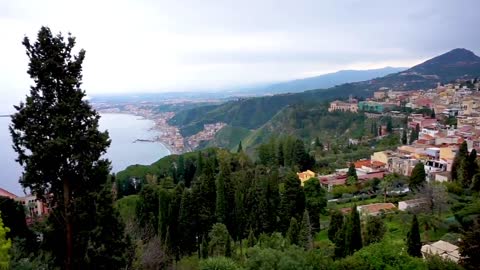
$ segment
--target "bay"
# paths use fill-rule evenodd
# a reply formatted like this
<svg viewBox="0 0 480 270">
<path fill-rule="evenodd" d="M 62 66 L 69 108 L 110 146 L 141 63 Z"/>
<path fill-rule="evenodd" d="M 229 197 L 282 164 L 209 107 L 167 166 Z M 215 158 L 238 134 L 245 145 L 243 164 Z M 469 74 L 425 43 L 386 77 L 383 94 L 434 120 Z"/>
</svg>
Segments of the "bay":
<svg viewBox="0 0 480 270">
<path fill-rule="evenodd" d="M 155 123 L 152 120 L 144 119 L 137 116 L 125 114 L 102 114 L 100 120 L 100 130 L 108 130 L 110 138 L 112 142 L 105 156 L 112 162 L 112 171 L 117 172 L 123 170 L 129 165 L 138 164 L 148 165 L 171 153 L 163 144 L 156 142 L 134 142 L 138 139 L 145 140 L 151 140 L 157 135 L 158 131 L 152 129 Z M 18 195 L 22 195 L 23 191 L 18 181 L 23 169 L 15 162 L 16 154 L 12 148 L 12 143 L 8 127 L 10 121 L 10 117 L 0 117 L 0 187 Z"/>
</svg>

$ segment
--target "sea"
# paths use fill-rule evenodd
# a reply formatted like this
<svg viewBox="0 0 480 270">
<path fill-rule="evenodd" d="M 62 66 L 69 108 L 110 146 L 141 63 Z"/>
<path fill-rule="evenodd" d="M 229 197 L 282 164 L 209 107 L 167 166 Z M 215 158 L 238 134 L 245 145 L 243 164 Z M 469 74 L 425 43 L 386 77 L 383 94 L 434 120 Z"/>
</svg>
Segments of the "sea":
<svg viewBox="0 0 480 270">
<path fill-rule="evenodd" d="M 126 114 L 101 114 L 99 126 L 101 131 L 108 130 L 111 141 L 111 144 L 105 155 L 112 163 L 112 172 L 117 172 L 122 170 L 131 165 L 137 164 L 148 165 L 171 153 L 163 144 L 156 142 L 134 142 L 137 140 L 152 140 L 160 132 L 154 129 L 154 121 L 137 116 Z M 16 155 L 12 147 L 12 142 L 8 128 L 10 121 L 10 117 L 0 117 L 0 187 L 9 191 L 17 195 L 23 195 L 24 191 L 18 182 L 18 180 L 22 173 L 22 167 L 15 161 Z"/>
</svg>

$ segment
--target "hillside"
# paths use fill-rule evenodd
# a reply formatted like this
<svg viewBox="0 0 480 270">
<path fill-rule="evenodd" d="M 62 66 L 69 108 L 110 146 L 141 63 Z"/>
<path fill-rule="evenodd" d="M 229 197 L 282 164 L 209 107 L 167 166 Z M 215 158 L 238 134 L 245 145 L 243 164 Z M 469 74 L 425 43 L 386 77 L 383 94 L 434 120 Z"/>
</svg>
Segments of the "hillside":
<svg viewBox="0 0 480 270">
<path fill-rule="evenodd" d="M 257 89 L 257 93 L 262 92 L 273 94 L 288 92 L 292 93 L 315 89 L 323 89 L 346 83 L 368 80 L 380 77 L 386 76 L 386 75 L 402 71 L 408 69 L 403 67 L 384 67 L 384 68 L 365 70 L 342 70 L 332 73 L 306 78 L 289 81 L 273 84 L 261 89 Z"/>
<path fill-rule="evenodd" d="M 204 123 L 224 122 L 230 125 L 250 129 L 258 129 L 282 109 L 288 105 L 306 101 L 312 102 L 325 101 L 336 98 L 344 98 L 351 94 L 360 97 L 366 97 L 371 96 L 372 92 L 382 87 L 388 87 L 403 90 L 412 90 L 433 87 L 440 82 L 445 83 L 460 77 L 468 78 L 480 76 L 480 57 L 465 49 L 456 49 L 424 62 L 405 71 L 366 81 L 344 84 L 327 89 L 312 90 L 299 93 L 284 94 L 255 98 L 241 99 L 214 106 L 196 108 L 195 111 L 190 110 L 180 111 L 169 123 L 178 126 L 184 136 L 194 134 L 202 129 Z"/>
</svg>

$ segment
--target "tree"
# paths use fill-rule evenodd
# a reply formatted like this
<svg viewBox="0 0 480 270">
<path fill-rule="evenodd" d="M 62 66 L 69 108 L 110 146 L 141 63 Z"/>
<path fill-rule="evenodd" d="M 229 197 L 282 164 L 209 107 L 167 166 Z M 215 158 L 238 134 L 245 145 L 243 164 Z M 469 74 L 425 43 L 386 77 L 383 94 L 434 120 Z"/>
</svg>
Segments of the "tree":
<svg viewBox="0 0 480 270">
<path fill-rule="evenodd" d="M 247 247 L 251 247 L 255 246 L 255 245 L 257 241 L 253 232 L 253 230 L 250 230 L 247 241 Z"/>
<path fill-rule="evenodd" d="M 290 244 L 297 245 L 299 244 L 299 234 L 300 230 L 299 225 L 296 218 L 292 217 L 290 223 L 290 225 L 287 231 L 286 236 L 286 237 Z"/>
<path fill-rule="evenodd" d="M 365 241 L 366 245 L 368 245 L 376 242 L 380 242 L 383 238 L 383 237 L 386 232 L 386 227 L 384 223 L 382 218 L 378 216 L 369 216 L 367 219 L 365 233 Z"/>
<path fill-rule="evenodd" d="M 335 242 L 336 236 L 343 226 L 344 222 L 344 218 L 343 214 L 339 211 L 338 210 L 332 212 L 329 226 L 327 234 L 328 234 L 328 238 L 333 242 Z"/>
<path fill-rule="evenodd" d="M 407 143 L 407 128 L 403 128 L 402 133 L 401 141 L 403 145 L 406 145 Z"/>
<path fill-rule="evenodd" d="M 343 223 L 341 229 L 340 227 L 336 234 L 334 242 L 335 246 L 334 252 L 335 258 L 342 258 L 348 255 L 348 251 L 349 249 L 347 241 L 348 240 L 347 229 L 348 225 L 347 223 Z"/>
<path fill-rule="evenodd" d="M 85 92 L 81 89 L 82 73 L 82 64 L 85 57 L 85 51 L 81 49 L 77 55 L 72 54 L 75 44 L 75 38 L 69 35 L 66 41 L 61 34 L 54 36 L 48 27 L 42 27 L 38 33 L 36 42 L 32 44 L 27 36 L 23 41 L 30 62 L 28 72 L 34 83 L 25 101 L 14 107 L 17 111 L 12 117 L 12 123 L 10 127 L 14 148 L 18 155 L 18 162 L 25 168 L 20 182 L 24 188 L 28 188 L 39 198 L 45 201 L 49 200 L 49 205 L 56 206 L 51 210 L 62 218 L 59 229 L 63 231 L 65 242 L 64 255 L 65 269 L 71 269 L 74 262 L 84 255 L 87 238 L 83 238 L 77 232 L 81 230 L 92 230 L 95 224 L 86 228 L 74 227 L 79 219 L 88 215 L 79 215 L 78 211 L 85 211 L 75 206 L 91 193 L 101 190 L 108 172 L 109 162 L 102 157 L 110 143 L 107 132 L 99 132 L 98 127 L 99 116 L 85 99 Z M 63 254 L 56 254 L 60 262 Z"/>
<path fill-rule="evenodd" d="M 349 166 L 349 168 L 347 174 L 347 179 L 351 177 L 355 182 L 355 184 L 358 180 L 358 176 L 357 175 L 355 166 L 353 162 L 351 162 Z"/>
<path fill-rule="evenodd" d="M 7 239 L 6 235 L 9 231 L 9 228 L 4 226 L 2 218 L 0 212 L 0 269 L 9 269 L 10 261 L 10 256 L 11 240 Z"/>
<path fill-rule="evenodd" d="M 77 262 L 77 265 L 83 268 L 87 268 L 94 267 L 100 269 L 120 269 L 129 264 L 128 259 L 130 256 L 126 255 L 128 249 L 131 244 L 129 239 L 124 239 L 124 225 L 121 221 L 117 209 L 113 207 L 112 183 L 107 182 L 99 193 L 94 193 L 93 199 L 94 205 L 94 215 L 90 216 L 95 222 L 95 226 L 88 235 L 88 243 L 85 256 L 85 262 L 81 264 Z"/>
<path fill-rule="evenodd" d="M 181 232 L 180 241 L 180 249 L 183 254 L 188 255 L 192 252 L 196 250 L 197 246 L 196 239 L 198 236 L 198 215 L 197 206 L 194 200 L 192 192 L 190 189 L 184 189 L 181 200 L 179 216 L 178 224 L 179 228 L 179 232 Z"/>
<path fill-rule="evenodd" d="M 476 149 L 472 149 L 472 150 L 469 155 L 467 161 L 467 171 L 466 169 L 467 174 L 465 186 L 471 186 L 473 178 L 473 176 L 479 172 L 479 167 L 477 161 L 477 153 Z"/>
<path fill-rule="evenodd" d="M 424 185 L 424 184 L 426 180 L 426 175 L 424 165 L 422 162 L 418 162 L 420 163 L 417 163 L 412 171 L 411 175 L 409 179 L 409 188 L 412 190 L 417 190 Z"/>
<path fill-rule="evenodd" d="M 280 227 L 284 233 L 287 231 L 290 221 L 292 217 L 299 218 L 301 212 L 303 213 L 305 206 L 305 196 L 300 184 L 300 181 L 295 173 L 291 172 L 286 176 L 284 184 L 284 190 L 281 195 L 280 210 L 279 217 L 280 215 Z"/>
<path fill-rule="evenodd" d="M 415 129 L 411 129 L 409 141 L 409 144 L 413 144 L 413 142 L 417 139 L 419 138 L 417 138 L 418 134 L 417 136 Z"/>
<path fill-rule="evenodd" d="M 480 254 L 480 218 L 477 218 L 473 226 L 468 230 L 463 233 L 462 237 L 462 241 L 460 241 L 459 248 L 460 253 L 462 256 L 461 260 L 461 264 L 467 269 L 480 269 L 480 256 L 477 255 Z"/>
<path fill-rule="evenodd" d="M 140 227 L 144 229 L 145 237 L 150 238 L 157 234 L 158 229 L 159 205 L 159 198 L 158 194 L 157 187 L 150 184 L 144 184 L 139 195 L 139 200 L 136 207 L 136 216 Z"/>
<path fill-rule="evenodd" d="M 312 227 L 310 223 L 310 219 L 308 210 L 305 210 L 303 216 L 302 221 L 300 224 L 298 240 L 298 245 L 301 247 L 306 248 L 304 249 L 309 250 L 313 249 L 312 228 Z"/>
<path fill-rule="evenodd" d="M 304 189 L 306 205 L 305 206 L 308 211 L 313 232 L 316 232 L 320 230 L 320 213 L 323 213 L 326 206 L 327 205 L 326 192 L 321 186 L 319 180 L 316 178 L 312 178 L 304 182 Z"/>
<path fill-rule="evenodd" d="M 363 246 L 362 241 L 361 229 L 360 216 L 356 206 L 355 204 L 352 208 L 350 216 L 348 223 L 346 235 L 347 239 L 347 247 L 348 251 L 347 254 L 352 254 L 356 251 L 360 250 Z"/>
<path fill-rule="evenodd" d="M 436 117 L 435 110 L 432 108 L 430 117 L 433 119 L 437 118 Z"/>
<path fill-rule="evenodd" d="M 210 258 L 203 260 L 200 261 L 199 269 L 202 270 L 236 270 L 241 269 L 234 260 L 224 257 L 212 257 L 214 258 Z"/>
<path fill-rule="evenodd" d="M 227 211 L 226 207 L 225 186 L 225 174 L 222 172 L 220 172 L 217 178 L 216 185 L 216 204 L 215 213 L 217 218 L 217 222 L 222 223 L 226 222 L 226 211 Z"/>
<path fill-rule="evenodd" d="M 228 231 L 225 225 L 221 223 L 215 223 L 209 233 L 209 254 L 212 256 L 224 256 L 226 251 L 226 246 L 229 241 L 230 236 Z"/>
<path fill-rule="evenodd" d="M 393 127 L 392 120 L 391 118 L 388 118 L 386 126 L 386 130 L 390 135 L 393 131 Z"/>
<path fill-rule="evenodd" d="M 421 243 L 420 233 L 418 220 L 416 215 L 414 215 L 412 221 L 411 227 L 409 232 L 407 234 L 407 252 L 410 256 L 415 257 L 420 257 L 422 256 L 421 251 L 422 244 Z"/>
<path fill-rule="evenodd" d="M 388 191 L 392 186 L 394 178 L 395 177 L 394 174 L 387 174 L 389 175 L 385 175 L 383 179 L 380 182 L 380 187 L 383 191 L 384 197 L 384 202 L 386 202 L 387 195 Z"/>
<path fill-rule="evenodd" d="M 458 151 L 454 159 L 452 166 L 451 174 L 452 176 L 452 180 L 456 181 L 462 185 L 464 187 L 468 187 L 469 182 L 470 184 L 470 179 L 468 179 L 469 171 L 468 173 L 469 158 L 468 147 L 466 141 L 464 141 L 460 146 Z"/>
<path fill-rule="evenodd" d="M 242 152 L 243 150 L 242 142 L 240 141 L 238 145 L 237 152 L 238 153 Z"/>
</svg>

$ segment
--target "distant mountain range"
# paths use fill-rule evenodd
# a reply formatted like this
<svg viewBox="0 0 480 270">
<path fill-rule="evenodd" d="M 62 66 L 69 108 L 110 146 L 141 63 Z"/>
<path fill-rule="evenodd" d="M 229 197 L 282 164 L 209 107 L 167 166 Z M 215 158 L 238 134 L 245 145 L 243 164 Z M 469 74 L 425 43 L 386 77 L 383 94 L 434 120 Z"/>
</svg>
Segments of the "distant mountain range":
<svg viewBox="0 0 480 270">
<path fill-rule="evenodd" d="M 326 89 L 317 89 L 296 93 L 282 94 L 252 98 L 247 98 L 226 102 L 222 104 L 196 108 L 189 110 L 180 111 L 175 117 L 170 120 L 170 124 L 179 126 L 182 134 L 186 136 L 194 134 L 201 130 L 205 123 L 224 122 L 233 127 L 238 127 L 252 130 L 257 129 L 268 122 L 278 113 L 286 107 L 293 104 L 326 101 L 337 98 L 345 98 L 351 94 L 360 97 L 370 97 L 373 92 L 381 87 L 387 87 L 402 90 L 414 90 L 435 87 L 437 83 L 446 83 L 459 78 L 471 78 L 480 77 L 480 58 L 470 51 L 465 49 L 455 49 L 406 70 L 381 77 L 364 81 L 343 84 Z"/>
<path fill-rule="evenodd" d="M 266 86 L 248 90 L 245 92 L 255 92 L 255 94 L 268 94 L 291 93 L 302 92 L 307 90 L 327 88 L 346 83 L 368 80 L 384 76 L 390 74 L 406 70 L 406 67 L 384 67 L 384 68 L 364 70 L 342 70 L 332 73 L 325 74 L 317 76 L 277 83 Z"/>
</svg>

